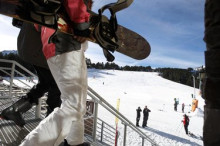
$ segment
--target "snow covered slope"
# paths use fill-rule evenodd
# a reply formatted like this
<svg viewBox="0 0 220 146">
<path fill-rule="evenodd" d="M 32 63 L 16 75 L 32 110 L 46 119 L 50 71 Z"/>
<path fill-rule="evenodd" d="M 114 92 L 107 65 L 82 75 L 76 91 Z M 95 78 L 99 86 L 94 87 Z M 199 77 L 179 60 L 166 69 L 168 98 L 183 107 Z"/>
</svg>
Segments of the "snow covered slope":
<svg viewBox="0 0 220 146">
<path fill-rule="evenodd" d="M 203 112 L 204 100 L 198 95 L 199 91 L 200 90 L 196 89 L 196 97 L 199 101 L 198 108 L 195 112 L 191 113 L 192 97 L 191 95 L 194 93 L 194 88 L 174 82 L 165 79 L 161 77 L 156 73 L 142 72 L 121 71 L 113 70 L 101 70 L 91 69 L 87 72 L 89 77 L 88 80 L 89 86 L 92 88 L 114 107 L 116 107 L 118 98 L 120 101 L 120 106 L 119 111 L 127 118 L 135 124 L 136 120 L 136 110 L 139 105 L 143 109 L 146 104 L 151 111 L 149 117 L 148 124 L 149 128 L 140 128 L 144 132 L 152 139 L 162 146 L 194 146 L 203 145 L 202 141 L 199 136 L 202 136 L 203 118 Z M 181 108 L 182 103 L 186 104 L 185 109 L 185 113 L 189 115 L 190 119 L 189 130 L 197 137 L 190 137 L 186 135 L 182 124 L 183 114 Z M 100 118 L 114 126 L 115 121 L 115 117 L 99 106 L 99 116 Z M 136 136 L 134 132 L 128 130 L 128 134 L 127 145 L 132 146 L 141 146 L 141 139 Z M 122 145 L 123 136 L 123 126 L 119 121 L 119 129 L 122 129 L 121 134 L 118 145 Z M 179 103 L 177 111 L 178 112 L 174 111 L 174 98 L 179 98 Z M 142 123 L 142 119 L 143 117 L 141 113 L 140 126 Z"/>
<path fill-rule="evenodd" d="M 139 128 L 158 144 L 161 146 L 199 146 L 203 145 L 202 141 L 199 136 L 202 136 L 203 118 L 203 111 L 204 101 L 198 94 L 198 89 L 196 89 L 196 97 L 199 101 L 198 108 L 195 112 L 191 113 L 192 95 L 194 92 L 194 88 L 174 82 L 165 79 L 161 77 L 156 73 L 109 70 L 104 70 L 88 69 L 88 85 L 92 88 L 108 102 L 114 107 L 116 107 L 118 98 L 120 101 L 119 111 L 128 119 L 135 124 L 136 120 L 136 110 L 139 105 L 143 111 L 143 109 L 146 104 L 151 111 L 149 117 L 147 128 Z M 189 115 L 190 119 L 189 129 L 196 137 L 190 137 L 186 135 L 182 124 L 183 114 L 181 108 L 181 103 L 185 103 L 185 113 Z M 98 117 L 114 127 L 115 125 L 115 117 L 99 105 L 98 110 L 99 110 Z M 134 132 L 128 128 L 126 146 L 141 146 L 141 138 Z M 124 125 L 119 121 L 118 125 L 120 133 L 118 144 L 118 146 L 123 146 L 123 131 Z M 177 113 L 174 109 L 174 98 L 178 98 L 180 103 L 178 106 Z M 31 84 L 24 79 L 24 82 L 32 86 L 34 84 Z M 141 114 L 140 126 L 142 124 L 142 112 Z M 15 81 L 15 83 L 20 86 L 19 82 Z M 148 145 L 146 142 L 144 146 Z"/>
</svg>

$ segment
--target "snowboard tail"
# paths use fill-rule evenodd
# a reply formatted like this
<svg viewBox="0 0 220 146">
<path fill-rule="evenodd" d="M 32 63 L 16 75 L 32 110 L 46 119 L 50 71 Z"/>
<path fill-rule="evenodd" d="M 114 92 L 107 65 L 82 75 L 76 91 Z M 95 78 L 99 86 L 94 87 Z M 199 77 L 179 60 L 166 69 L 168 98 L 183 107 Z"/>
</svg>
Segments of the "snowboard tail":
<svg viewBox="0 0 220 146">
<path fill-rule="evenodd" d="M 122 26 L 117 24 L 116 29 L 115 27 L 116 33 L 112 36 L 108 34 L 106 35 L 111 38 L 110 42 L 104 43 L 100 45 L 99 35 L 102 37 L 111 29 L 108 25 L 110 21 L 106 16 L 102 15 L 101 16 L 107 23 L 103 23 L 100 27 L 99 23 L 101 23 L 95 19 L 100 17 L 100 15 L 93 12 L 91 12 L 91 23 L 90 28 L 92 37 L 87 40 L 99 44 L 103 49 L 105 54 L 106 48 L 104 47 L 108 47 L 107 54 L 109 49 L 111 53 L 112 52 L 116 51 L 134 59 L 141 60 L 146 58 L 149 56 L 151 49 L 149 44 L 147 40 L 137 33 Z M 47 16 L 41 17 L 33 16 L 36 15 L 25 8 L 29 6 L 28 3 L 31 0 L 0 0 L 0 14 L 10 17 L 15 18 L 22 21 L 33 23 L 48 27 L 67 34 L 73 35 L 71 25 L 68 20 L 67 14 L 66 16 L 62 11 L 58 11 L 59 7 L 58 4 L 56 7 L 56 4 L 52 6 L 56 13 L 56 17 Z M 103 24 L 107 24 L 108 28 L 107 30 L 101 29 L 100 28 Z M 45 14 L 51 12 L 46 9 Z M 33 19 L 32 16 L 40 20 Z"/>
</svg>

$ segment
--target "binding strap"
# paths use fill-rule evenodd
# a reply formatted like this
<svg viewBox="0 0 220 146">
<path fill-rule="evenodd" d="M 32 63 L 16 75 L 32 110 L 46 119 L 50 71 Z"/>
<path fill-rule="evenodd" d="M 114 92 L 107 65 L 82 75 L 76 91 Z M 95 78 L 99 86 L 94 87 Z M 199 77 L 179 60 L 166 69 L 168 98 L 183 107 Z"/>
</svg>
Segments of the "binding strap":
<svg viewBox="0 0 220 146">
<path fill-rule="evenodd" d="M 114 56 L 110 53 L 114 53 L 115 50 L 118 49 L 119 45 L 118 44 L 118 38 L 116 34 L 117 29 L 118 25 L 117 23 L 116 12 L 128 7 L 134 1 L 132 0 L 119 0 L 115 3 L 111 3 L 103 6 L 103 7 L 99 9 L 98 14 L 95 14 L 88 9 L 88 1 L 90 0 L 84 0 L 84 2 L 87 6 L 87 11 L 92 15 L 91 20 L 91 26 L 94 27 L 93 30 L 93 35 L 99 45 L 103 48 L 103 52 L 108 62 L 109 61 L 111 62 L 115 60 Z M 103 13 L 105 10 L 109 10 L 111 15 L 109 20 L 105 15 L 104 17 Z"/>
<path fill-rule="evenodd" d="M 29 0 L 30 8 L 29 6 L 30 17 L 34 20 L 39 23 L 48 25 L 53 26 L 56 30 L 57 24 L 57 15 L 56 17 L 57 12 L 61 6 L 61 0 Z"/>
</svg>

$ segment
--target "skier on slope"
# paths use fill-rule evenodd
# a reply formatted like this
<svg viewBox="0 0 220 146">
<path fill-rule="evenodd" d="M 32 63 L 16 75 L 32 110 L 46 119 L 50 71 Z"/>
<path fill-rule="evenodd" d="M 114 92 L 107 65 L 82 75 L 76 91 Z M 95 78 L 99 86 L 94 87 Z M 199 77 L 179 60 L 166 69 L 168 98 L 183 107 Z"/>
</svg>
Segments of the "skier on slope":
<svg viewBox="0 0 220 146">
<path fill-rule="evenodd" d="M 183 102 L 182 105 L 182 112 L 184 113 L 185 104 Z"/>
<path fill-rule="evenodd" d="M 136 122 L 136 126 L 139 127 L 139 122 L 141 115 L 141 111 L 142 111 L 140 107 L 139 106 L 137 110 L 136 108 L 137 113 Z"/>
<path fill-rule="evenodd" d="M 150 112 L 152 111 L 148 109 L 146 105 L 143 111 L 143 121 L 142 126 L 143 128 L 147 127 L 147 123 L 149 115 L 149 111 Z"/>
<path fill-rule="evenodd" d="M 176 98 L 174 98 L 174 111 L 177 111 L 177 107 L 178 103 Z"/>
<path fill-rule="evenodd" d="M 182 116 L 184 117 L 182 121 L 183 123 L 186 134 L 188 135 L 188 131 L 189 121 L 189 117 L 185 114 Z"/>
</svg>

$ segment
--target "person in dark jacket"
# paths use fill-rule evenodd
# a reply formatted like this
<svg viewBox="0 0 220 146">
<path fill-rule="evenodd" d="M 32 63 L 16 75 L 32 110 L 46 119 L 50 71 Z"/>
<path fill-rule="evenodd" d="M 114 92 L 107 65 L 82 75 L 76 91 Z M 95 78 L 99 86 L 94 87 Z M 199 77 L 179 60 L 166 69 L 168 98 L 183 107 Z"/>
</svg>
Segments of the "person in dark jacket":
<svg viewBox="0 0 220 146">
<path fill-rule="evenodd" d="M 204 40 L 206 44 L 205 59 L 205 76 L 203 79 L 203 93 L 202 97 L 205 99 L 204 114 L 203 140 L 204 146 L 220 146 L 220 111 L 220 98 L 219 94 L 220 84 L 220 1 L 218 0 L 205 0 L 205 33 Z"/>
<path fill-rule="evenodd" d="M 86 112 L 87 85 L 87 70 L 86 61 L 84 53 L 88 45 L 87 39 L 90 38 L 90 14 L 87 10 L 92 3 L 91 1 L 79 0 L 65 0 L 61 2 L 62 6 L 61 9 L 65 9 L 66 11 L 74 31 L 74 37 L 58 31 L 55 34 L 55 30 L 44 26 L 41 27 L 41 39 L 43 46 L 43 52 L 47 60 L 48 65 L 53 76 L 61 92 L 61 96 L 62 102 L 61 106 L 55 110 L 47 117 L 42 121 L 39 124 L 34 130 L 25 137 L 20 146 L 28 146 L 33 145 L 40 146 L 44 145 L 45 146 L 88 146 L 89 144 L 84 141 L 84 116 Z M 34 26 L 38 28 L 39 24 Z"/>
<path fill-rule="evenodd" d="M 149 112 L 151 112 L 147 107 L 146 105 L 143 111 L 143 121 L 142 126 L 143 128 L 147 127 L 147 123 L 149 115 Z"/>
<path fill-rule="evenodd" d="M 38 83 L 35 87 L 31 89 L 27 95 L 27 98 L 31 98 L 29 102 L 33 101 L 35 105 L 38 102 L 34 102 L 33 100 L 37 100 L 43 96 L 47 91 L 48 93 L 48 97 L 46 103 L 48 104 L 47 111 L 47 115 L 49 115 L 56 107 L 60 107 L 61 103 L 61 99 L 60 96 L 61 94 L 59 89 L 52 75 L 46 60 L 42 51 L 42 43 L 40 37 L 39 39 L 40 32 L 38 32 L 35 28 L 33 24 L 25 23 L 23 23 L 23 24 L 20 31 L 17 42 L 18 44 L 18 53 L 19 57 L 23 59 L 25 62 L 30 63 L 33 65 L 37 73 L 38 79 Z M 29 95 L 32 94 L 31 96 Z"/>
<path fill-rule="evenodd" d="M 185 104 L 183 102 L 182 105 L 182 112 L 184 113 Z"/>
<path fill-rule="evenodd" d="M 139 106 L 137 110 L 136 108 L 137 113 L 136 122 L 136 126 L 139 127 L 139 122 L 141 115 L 141 111 L 142 111 L 140 107 Z"/>
<path fill-rule="evenodd" d="M 189 117 L 185 114 L 183 115 L 184 119 L 182 120 L 186 134 L 188 135 L 188 131 L 189 121 Z"/>
<path fill-rule="evenodd" d="M 21 29 L 18 36 L 17 41 L 18 54 L 21 59 L 25 62 L 29 64 L 33 65 L 38 77 L 38 82 L 33 88 L 32 87 L 28 93 L 15 103 L 2 111 L 1 115 L 4 119 L 13 121 L 18 125 L 22 127 L 25 123 L 24 118 L 23 120 L 22 114 L 29 110 L 32 106 L 33 105 L 37 105 L 38 103 L 38 99 L 42 97 L 46 93 L 48 92 L 48 97 L 46 101 L 47 105 L 47 117 L 57 106 L 58 108 L 61 104 L 60 91 L 51 73 L 47 64 L 46 58 L 44 56 L 42 50 L 41 33 L 36 30 L 33 24 L 20 21 L 14 18 L 12 24 L 17 27 Z"/>
<path fill-rule="evenodd" d="M 178 103 L 176 98 L 174 98 L 174 111 L 177 111 L 177 107 Z"/>
</svg>

